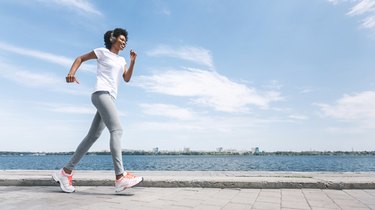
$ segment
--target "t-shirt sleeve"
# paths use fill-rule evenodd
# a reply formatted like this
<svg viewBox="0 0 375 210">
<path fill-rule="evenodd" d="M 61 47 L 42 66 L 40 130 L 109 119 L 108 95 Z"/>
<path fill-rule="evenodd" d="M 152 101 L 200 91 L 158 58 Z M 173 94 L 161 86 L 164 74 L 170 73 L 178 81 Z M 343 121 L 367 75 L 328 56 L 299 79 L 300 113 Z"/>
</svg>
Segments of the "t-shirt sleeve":
<svg viewBox="0 0 375 210">
<path fill-rule="evenodd" d="M 93 50 L 96 55 L 96 56 L 98 60 L 102 58 L 104 53 L 102 48 L 97 48 Z"/>
</svg>

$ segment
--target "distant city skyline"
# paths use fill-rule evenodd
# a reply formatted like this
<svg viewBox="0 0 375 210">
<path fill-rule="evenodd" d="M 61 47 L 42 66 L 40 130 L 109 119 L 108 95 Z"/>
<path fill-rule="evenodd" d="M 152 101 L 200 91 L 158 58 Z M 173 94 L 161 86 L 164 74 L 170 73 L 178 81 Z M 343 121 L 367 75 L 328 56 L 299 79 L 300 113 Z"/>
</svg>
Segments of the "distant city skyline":
<svg viewBox="0 0 375 210">
<path fill-rule="evenodd" d="M 122 149 L 151 150 L 156 147 L 160 149 L 173 150 L 188 148 L 193 151 L 200 150 L 215 150 L 220 147 L 239 150 L 257 147 L 265 151 L 356 151 L 375 150 L 375 58 L 375 5 L 373 0 L 322 0 L 256 1 L 240 0 L 233 2 L 221 0 L 213 1 L 131 0 L 127 1 L 61 0 L 48 1 L 40 0 L 6 0 L 0 2 L 0 22 L 3 28 L 0 33 L 0 130 L 0 151 L 41 151 L 50 152 L 73 151 L 86 134 L 96 111 L 89 100 L 95 84 L 96 63 L 92 60 L 82 65 L 76 76 L 81 84 L 67 84 L 64 79 L 75 58 L 96 48 L 103 47 L 103 33 L 116 27 L 128 29 L 129 37 L 125 51 L 120 53 L 128 62 L 130 49 L 136 50 L 138 56 L 133 77 L 129 83 L 121 83 L 116 103 L 124 130 Z M 105 131 L 90 151 L 109 150 L 109 131 Z"/>
</svg>

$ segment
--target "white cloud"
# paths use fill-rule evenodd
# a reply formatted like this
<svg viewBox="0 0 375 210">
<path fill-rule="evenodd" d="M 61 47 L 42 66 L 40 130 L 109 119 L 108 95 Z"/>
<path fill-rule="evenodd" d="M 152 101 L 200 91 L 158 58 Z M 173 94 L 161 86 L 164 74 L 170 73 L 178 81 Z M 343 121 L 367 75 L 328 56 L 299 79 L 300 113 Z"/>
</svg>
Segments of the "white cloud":
<svg viewBox="0 0 375 210">
<path fill-rule="evenodd" d="M 363 134 L 363 129 L 359 127 L 330 127 L 326 128 L 326 131 L 333 134 L 338 135 L 342 135 L 353 134 L 357 135 L 359 134 Z"/>
<path fill-rule="evenodd" d="M 96 113 L 96 111 L 94 107 L 92 106 L 80 106 L 63 104 L 49 104 L 49 111 L 62 113 L 73 114 L 89 114 L 91 115 Z"/>
<path fill-rule="evenodd" d="M 29 101 L 18 97 L 15 99 L 6 98 L 0 102 L 0 126 L 2 129 L 0 136 L 0 145 L 2 145 L 2 149 L 20 151 L 73 151 L 77 145 L 77 141 L 81 140 L 86 133 L 90 125 L 90 119 L 84 116 L 78 116 L 75 114 L 71 116 L 64 114 L 59 115 L 55 113 L 49 113 L 51 107 L 47 103 L 39 102 L 44 98 L 40 98 L 36 101 Z M 54 142 L 64 142 L 64 144 L 56 145 Z M 107 133 L 103 133 L 102 137 L 108 134 Z M 52 99 L 46 98 L 48 102 Z M 96 146 L 103 144 L 99 142 Z M 52 135 L 53 136 L 53 143 L 51 140 Z M 12 142 L 8 140 L 12 138 Z M 106 148 L 107 144 L 103 146 Z"/>
<path fill-rule="evenodd" d="M 374 28 L 375 26 L 375 15 L 373 16 L 372 16 L 365 18 L 362 22 L 362 26 L 365 28 Z"/>
<path fill-rule="evenodd" d="M 169 46 L 164 45 L 160 45 L 159 47 L 148 52 L 147 54 L 151 56 L 165 56 L 177 58 L 184 60 L 192 61 L 193 62 L 198 64 L 203 65 L 213 71 L 214 67 L 212 56 L 210 51 L 206 49 L 198 47 L 186 46 L 177 48 L 173 48 Z"/>
<path fill-rule="evenodd" d="M 211 107 L 218 111 L 229 112 L 247 112 L 250 104 L 266 110 L 271 102 L 282 100 L 281 93 L 277 91 L 264 91 L 262 92 L 242 84 L 234 82 L 214 71 L 207 71 L 196 69 L 188 68 L 181 70 L 172 70 L 155 74 L 151 76 L 141 76 L 134 78 L 133 85 L 146 89 L 147 91 L 169 95 L 185 97 L 191 97 L 194 103 L 206 106 Z"/>
<path fill-rule="evenodd" d="M 302 94 L 306 94 L 318 91 L 318 89 L 314 87 L 303 86 L 305 87 L 297 87 L 299 93 Z"/>
<path fill-rule="evenodd" d="M 327 0 L 330 2 L 335 5 L 339 3 L 341 1 L 339 0 Z"/>
<path fill-rule="evenodd" d="M 350 1 L 346 0 L 327 0 L 332 3 L 336 5 L 340 3 L 347 2 L 355 3 L 355 4 L 347 14 L 347 15 L 352 16 L 365 16 L 363 20 L 361 22 L 361 27 L 369 29 L 374 29 L 375 27 L 375 0 L 354 0 Z"/>
<path fill-rule="evenodd" d="M 371 13 L 375 11 L 375 1 L 373 0 L 362 0 L 360 1 L 346 14 L 351 15 L 361 15 L 367 13 Z"/>
<path fill-rule="evenodd" d="M 319 106 L 322 112 L 325 116 L 329 117 L 343 121 L 353 123 L 365 128 L 375 128 L 375 91 L 366 91 L 352 95 L 345 95 L 341 98 L 337 100 L 335 104 L 331 105 L 327 104 L 318 103 L 315 105 Z"/>
<path fill-rule="evenodd" d="M 76 10 L 83 13 L 89 14 L 100 15 L 101 17 L 102 13 L 98 10 L 96 9 L 94 5 L 93 5 L 87 0 L 51 0 L 53 1 L 39 0 L 45 3 L 54 3 L 58 5 L 65 6 Z"/>
<path fill-rule="evenodd" d="M 36 50 L 26 49 L 28 48 L 23 48 L 11 45 L 6 43 L 0 42 L 0 50 L 9 52 L 14 53 L 20 55 L 27 56 L 39 59 L 45 61 L 53 63 L 66 67 L 68 71 L 72 64 L 74 60 L 70 58 L 63 56 L 53 54 Z M 95 73 L 96 71 L 96 66 L 92 64 L 82 64 L 82 65 L 79 70 L 84 70 Z"/>
<path fill-rule="evenodd" d="M 24 84 L 28 86 L 35 86 L 33 87 L 42 86 L 40 87 L 46 86 L 50 86 L 56 84 L 61 83 L 58 78 L 50 74 L 34 73 L 29 71 L 23 70 L 13 71 L 11 74 L 10 72 L 5 70 L 1 70 L 1 72 L 7 74 L 1 76 L 5 78 L 22 84 Z"/>
<path fill-rule="evenodd" d="M 152 131 L 166 131 L 175 132 L 181 134 L 182 130 L 190 134 L 191 132 L 198 133 L 203 133 L 212 134 L 212 132 L 219 133 L 223 133 L 230 134 L 240 132 L 249 133 L 257 131 L 258 129 L 267 127 L 270 123 L 283 123 L 287 122 L 290 123 L 290 120 L 281 119 L 263 118 L 256 117 L 247 115 L 248 116 L 212 116 L 201 114 L 203 115 L 196 115 L 193 120 L 188 121 L 184 120 L 166 119 L 162 121 L 151 121 L 151 120 L 133 124 L 133 127 L 141 130 Z"/>
<path fill-rule="evenodd" d="M 297 114 L 294 114 L 290 115 L 287 117 L 293 120 L 305 120 L 309 119 L 308 116 Z"/>
<path fill-rule="evenodd" d="M 168 5 L 166 1 L 157 0 L 153 0 L 154 10 L 156 14 L 158 14 L 166 16 L 170 16 L 171 14 L 171 10 L 170 10 Z"/>
<path fill-rule="evenodd" d="M 272 81 L 271 85 L 264 91 L 260 91 L 243 84 L 233 81 L 215 71 L 212 57 L 210 51 L 202 48 L 185 46 L 186 47 L 173 48 L 169 46 L 161 45 L 155 49 L 148 52 L 149 56 L 167 56 L 192 61 L 195 63 L 202 64 L 210 70 L 204 70 L 193 68 L 173 69 L 159 72 L 150 76 L 138 76 L 133 79 L 133 85 L 143 88 L 147 91 L 151 92 L 183 97 L 189 97 L 193 103 L 213 108 L 218 111 L 235 113 L 236 112 L 248 112 L 250 104 L 262 109 L 267 109 L 270 103 L 274 101 L 278 101 L 283 99 L 279 90 L 282 86 L 276 81 Z"/>
<path fill-rule="evenodd" d="M 375 0 L 362 0 L 351 9 L 347 14 L 351 16 L 363 15 L 363 14 L 367 13 L 368 16 L 362 20 L 362 24 L 360 25 L 364 28 L 366 28 L 370 29 L 375 27 Z"/>
<path fill-rule="evenodd" d="M 2 60 L 0 60 L 0 77 L 13 81 L 20 84 L 24 86 L 38 88 L 43 88 L 44 90 L 62 92 L 78 95 L 88 95 L 91 91 L 87 88 L 82 85 L 76 86 L 72 90 L 72 85 L 66 83 L 64 78 L 58 77 L 50 73 L 30 71 L 26 70 L 21 67 L 15 65 L 9 64 Z"/>
<path fill-rule="evenodd" d="M 171 11 L 167 8 L 163 8 L 161 11 L 161 15 L 162 14 L 166 16 L 170 16 L 171 15 Z"/>
<path fill-rule="evenodd" d="M 192 124 L 183 123 L 179 122 L 171 122 L 151 121 L 145 121 L 143 122 L 134 124 L 133 126 L 140 130 L 152 131 L 156 130 L 157 131 L 178 131 L 185 130 L 189 131 L 194 130 L 200 130 L 203 128 L 200 128 Z"/>
<path fill-rule="evenodd" d="M 194 118 L 195 113 L 188 109 L 179 107 L 171 104 L 140 104 L 141 108 L 142 108 L 144 113 L 149 115 L 153 115 L 160 116 L 168 117 L 179 120 L 190 120 Z"/>
</svg>

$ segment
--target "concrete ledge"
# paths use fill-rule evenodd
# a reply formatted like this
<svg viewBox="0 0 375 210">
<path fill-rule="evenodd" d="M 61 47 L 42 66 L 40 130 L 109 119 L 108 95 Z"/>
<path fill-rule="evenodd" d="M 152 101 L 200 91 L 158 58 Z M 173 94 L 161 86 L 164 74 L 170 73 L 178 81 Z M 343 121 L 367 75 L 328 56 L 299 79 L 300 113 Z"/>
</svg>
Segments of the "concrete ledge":
<svg viewBox="0 0 375 210">
<path fill-rule="evenodd" d="M 342 173 L 338 172 L 271 172 L 229 171 L 137 171 L 133 173 L 144 177 L 144 182 L 139 185 L 145 187 L 186 187 L 209 188 L 245 188 L 268 189 L 278 189 L 282 188 L 297 189 L 305 188 L 326 189 L 375 189 L 375 172 L 364 172 L 352 173 L 346 172 Z M 0 186 L 53 186 L 58 185 L 52 180 L 51 176 L 54 171 L 48 170 L 2 170 L 0 173 Z M 114 173 L 111 171 L 95 171 L 77 170 L 74 175 L 74 185 L 81 186 L 114 186 Z"/>
</svg>

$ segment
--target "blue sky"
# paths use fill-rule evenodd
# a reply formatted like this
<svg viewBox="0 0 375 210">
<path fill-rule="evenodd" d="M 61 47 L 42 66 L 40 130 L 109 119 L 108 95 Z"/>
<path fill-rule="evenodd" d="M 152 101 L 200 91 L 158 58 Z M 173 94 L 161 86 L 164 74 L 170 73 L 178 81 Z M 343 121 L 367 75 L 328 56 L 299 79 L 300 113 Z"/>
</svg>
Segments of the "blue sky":
<svg viewBox="0 0 375 210">
<path fill-rule="evenodd" d="M 261 0 L 257 1 L 239 0 L 234 2 L 221 0 L 190 1 L 138 0 L 124 1 L 55 0 L 8 0 L 0 2 L 0 76 L 1 82 L 0 101 L 0 151 L 73 151 L 88 131 L 95 110 L 89 98 L 95 84 L 95 60 L 82 65 L 77 74 L 80 84 L 65 84 L 65 77 L 72 63 L 76 57 L 103 45 L 103 33 L 116 27 L 126 28 L 130 34 L 127 47 L 121 54 L 129 61 L 129 49 L 136 50 L 138 56 L 134 74 L 130 83 L 120 85 L 117 105 L 124 129 L 123 148 L 151 150 L 154 146 L 164 150 L 182 150 L 185 146 L 195 150 L 215 150 L 218 146 L 227 149 L 248 150 L 256 146 L 265 151 L 348 150 L 375 150 L 375 75 L 374 71 L 375 39 L 375 1 L 371 0 L 291 0 L 279 1 Z M 107 130 L 93 147 L 92 151 L 109 150 L 109 135 Z"/>
</svg>

